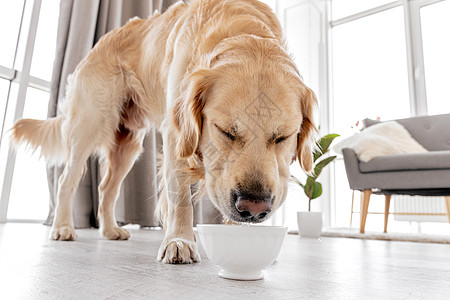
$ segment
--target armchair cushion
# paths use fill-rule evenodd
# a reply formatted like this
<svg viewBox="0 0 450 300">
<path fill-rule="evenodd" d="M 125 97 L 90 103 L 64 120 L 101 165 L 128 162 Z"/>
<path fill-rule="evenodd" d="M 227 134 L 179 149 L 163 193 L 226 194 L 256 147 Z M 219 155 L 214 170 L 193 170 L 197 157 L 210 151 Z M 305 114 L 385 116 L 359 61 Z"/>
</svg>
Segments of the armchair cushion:
<svg viewBox="0 0 450 300">
<path fill-rule="evenodd" d="M 371 172 L 361 172 L 359 167 L 361 163 L 358 159 L 354 149 L 345 148 L 347 149 L 343 149 L 344 161 L 350 188 L 354 190 L 364 190 L 369 189 L 392 190 L 421 189 L 450 189 L 450 168 L 440 169 L 395 170 Z"/>
<path fill-rule="evenodd" d="M 411 193 L 418 193 L 419 189 L 423 193 L 435 194 L 437 190 L 447 193 L 450 189 L 450 114 L 445 114 L 441 115 L 413 117 L 405 119 L 395 120 L 402 125 L 418 143 L 429 151 L 425 153 L 407 153 L 400 155 L 389 154 L 384 157 L 373 158 L 373 161 L 364 162 L 358 158 L 356 150 L 348 147 L 342 147 L 342 151 L 350 187 L 354 190 L 370 190 L 375 189 L 381 191 L 392 191 L 389 193 L 407 193 L 407 190 L 411 190 Z"/>
<path fill-rule="evenodd" d="M 367 162 L 376 157 L 408 153 L 422 153 L 428 151 L 414 139 L 410 134 L 400 123 L 393 121 L 381 123 L 371 126 L 363 131 L 347 138 L 341 141 L 333 147 L 334 151 L 342 155 L 343 148 L 350 148 L 355 151 L 360 161 Z"/>
<path fill-rule="evenodd" d="M 423 170 L 446 169 L 450 169 L 450 149 L 445 151 L 435 151 L 423 153 L 415 153 L 396 155 L 392 155 L 376 157 L 368 162 L 359 162 L 359 168 L 362 173 L 409 170 Z"/>
</svg>

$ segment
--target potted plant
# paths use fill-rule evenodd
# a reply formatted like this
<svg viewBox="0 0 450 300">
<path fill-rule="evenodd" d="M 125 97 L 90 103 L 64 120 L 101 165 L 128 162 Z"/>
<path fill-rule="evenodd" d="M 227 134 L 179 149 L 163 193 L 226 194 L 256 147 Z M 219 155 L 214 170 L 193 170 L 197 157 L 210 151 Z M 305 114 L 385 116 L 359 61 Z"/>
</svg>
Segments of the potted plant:
<svg viewBox="0 0 450 300">
<path fill-rule="evenodd" d="M 322 184 L 316 180 L 324 168 L 336 158 L 336 156 L 330 156 L 320 159 L 324 155 L 329 152 L 329 148 L 334 139 L 340 135 L 337 134 L 328 134 L 319 139 L 316 143 L 316 149 L 313 154 L 314 165 L 313 166 L 313 174 L 307 174 L 306 184 L 304 184 L 297 178 L 291 175 L 291 179 L 303 189 L 305 194 L 308 198 L 308 212 L 298 212 L 297 217 L 300 235 L 303 237 L 314 237 L 318 238 L 320 235 L 322 227 L 322 212 L 311 212 L 311 201 L 322 195 Z"/>
</svg>

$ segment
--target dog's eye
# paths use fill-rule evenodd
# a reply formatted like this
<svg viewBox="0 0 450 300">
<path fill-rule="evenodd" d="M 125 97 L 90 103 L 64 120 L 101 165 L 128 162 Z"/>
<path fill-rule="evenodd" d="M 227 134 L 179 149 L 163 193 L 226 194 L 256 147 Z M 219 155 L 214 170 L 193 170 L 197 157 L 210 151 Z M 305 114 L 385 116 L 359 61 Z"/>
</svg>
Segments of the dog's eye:
<svg viewBox="0 0 450 300">
<path fill-rule="evenodd" d="M 233 141 L 237 138 L 233 135 L 225 131 L 222 131 L 223 134 L 228 138 Z"/>
<path fill-rule="evenodd" d="M 218 130 L 229 139 L 232 141 L 235 141 L 236 140 L 236 136 L 235 136 L 232 134 L 220 128 L 219 126 L 215 125 Z"/>
<path fill-rule="evenodd" d="M 275 144 L 278 144 L 286 140 L 288 138 L 284 136 L 281 137 L 279 137 L 275 140 Z"/>
</svg>

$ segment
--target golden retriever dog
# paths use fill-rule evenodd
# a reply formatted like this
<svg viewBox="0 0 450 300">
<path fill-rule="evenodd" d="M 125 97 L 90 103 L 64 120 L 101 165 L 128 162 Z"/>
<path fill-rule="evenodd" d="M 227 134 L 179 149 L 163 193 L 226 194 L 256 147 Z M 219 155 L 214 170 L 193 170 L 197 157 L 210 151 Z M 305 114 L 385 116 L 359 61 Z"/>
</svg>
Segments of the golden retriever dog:
<svg viewBox="0 0 450 300">
<path fill-rule="evenodd" d="M 124 26 L 108 33 L 98 42 L 69 78 L 66 96 L 58 116 L 47 120 L 21 119 L 12 128 L 12 141 L 16 144 L 26 143 L 39 151 L 50 163 L 65 163 L 64 170 L 59 180 L 56 212 L 51 235 L 53 240 L 72 240 L 76 238 L 72 214 L 74 193 L 85 170 L 87 157 L 96 153 L 101 159 L 102 180 L 99 186 L 99 215 L 100 233 L 107 239 L 129 239 L 130 233 L 116 224 L 114 209 L 121 183 L 142 151 L 143 138 L 152 126 L 158 128 L 163 135 L 163 162 L 161 168 L 161 190 L 157 211 L 166 233 L 158 254 L 158 260 L 168 263 L 190 263 L 200 261 L 193 228 L 193 207 L 190 185 L 203 179 L 209 197 L 225 218 L 235 222 L 263 222 L 286 200 L 289 166 L 297 157 L 304 170 L 311 171 L 313 135 L 316 130 L 313 121 L 313 113 L 316 103 L 314 93 L 304 84 L 283 40 L 281 27 L 274 14 L 268 6 L 256 0 L 193 0 L 189 3 L 177 2 L 163 14 L 156 13 L 146 20 L 132 19 Z"/>
</svg>

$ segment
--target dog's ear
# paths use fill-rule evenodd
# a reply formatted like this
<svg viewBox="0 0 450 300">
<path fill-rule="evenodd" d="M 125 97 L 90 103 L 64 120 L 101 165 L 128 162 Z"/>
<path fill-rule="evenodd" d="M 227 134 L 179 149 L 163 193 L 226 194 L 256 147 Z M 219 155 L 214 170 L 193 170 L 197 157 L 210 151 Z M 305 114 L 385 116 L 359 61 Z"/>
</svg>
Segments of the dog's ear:
<svg viewBox="0 0 450 300">
<path fill-rule="evenodd" d="M 315 144 L 315 136 L 317 132 L 317 129 L 314 122 L 314 112 L 317 105 L 317 100 L 315 95 L 313 91 L 307 87 L 302 83 L 301 86 L 301 93 L 300 102 L 302 117 L 302 121 L 299 132 L 297 136 L 297 155 L 300 165 L 305 172 L 309 173 L 312 171 L 313 163 L 313 152 Z"/>
<path fill-rule="evenodd" d="M 208 78 L 206 70 L 199 70 L 194 72 L 184 80 L 184 87 L 181 88 L 181 94 L 175 103 L 172 109 L 172 121 L 178 132 L 176 139 L 176 152 L 179 158 L 187 158 L 193 155 L 197 149 L 201 134 L 203 120 L 202 113 L 206 100 L 206 95 L 212 83 L 210 79 Z"/>
</svg>

